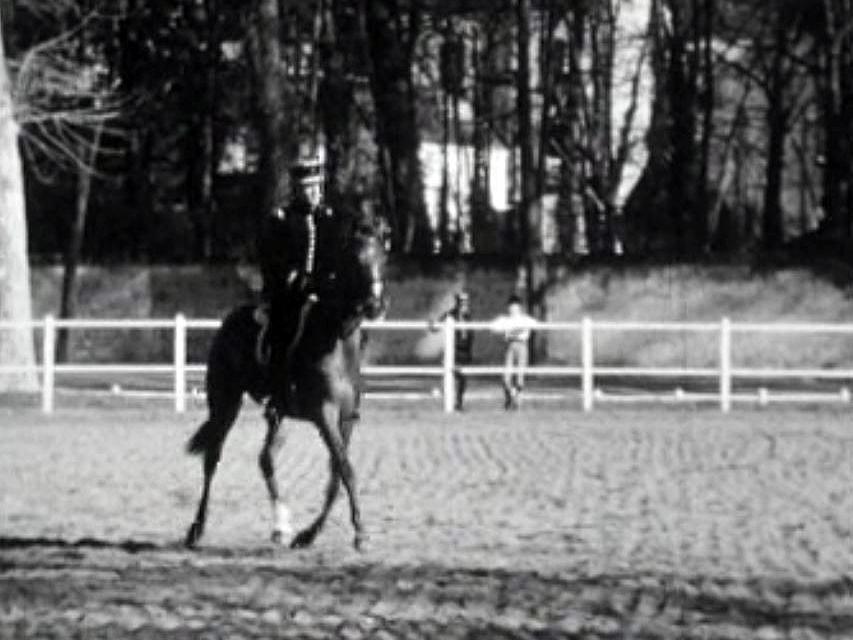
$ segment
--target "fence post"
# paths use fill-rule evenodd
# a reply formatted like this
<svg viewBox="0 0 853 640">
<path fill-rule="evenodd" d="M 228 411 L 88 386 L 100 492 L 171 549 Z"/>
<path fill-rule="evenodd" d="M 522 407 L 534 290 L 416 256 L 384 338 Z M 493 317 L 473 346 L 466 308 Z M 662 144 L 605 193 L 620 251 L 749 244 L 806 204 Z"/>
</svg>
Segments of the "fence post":
<svg viewBox="0 0 853 640">
<path fill-rule="evenodd" d="M 732 377 L 731 370 L 731 323 L 729 318 L 723 317 L 720 324 L 720 341 L 719 345 L 720 351 L 719 357 L 720 373 L 719 386 L 720 408 L 723 413 L 728 413 L 731 408 Z"/>
<path fill-rule="evenodd" d="M 448 314 L 443 325 L 444 333 L 443 378 L 443 404 L 445 413 L 453 413 L 455 404 L 455 381 L 454 377 L 455 355 L 455 322 L 453 316 Z"/>
<path fill-rule="evenodd" d="M 583 317 L 581 324 L 581 361 L 582 369 L 581 376 L 582 402 L 583 410 L 587 412 L 592 411 L 594 402 L 594 361 L 593 338 L 593 323 L 590 317 Z"/>
<path fill-rule="evenodd" d="M 52 413 L 54 409 L 55 381 L 55 353 L 56 335 L 55 318 L 49 314 L 44 317 L 43 323 L 42 356 L 42 409 L 44 413 Z"/>
<path fill-rule="evenodd" d="M 186 409 L 186 318 L 183 314 L 179 313 L 175 315 L 174 328 L 174 383 L 175 411 L 182 414 Z"/>
</svg>

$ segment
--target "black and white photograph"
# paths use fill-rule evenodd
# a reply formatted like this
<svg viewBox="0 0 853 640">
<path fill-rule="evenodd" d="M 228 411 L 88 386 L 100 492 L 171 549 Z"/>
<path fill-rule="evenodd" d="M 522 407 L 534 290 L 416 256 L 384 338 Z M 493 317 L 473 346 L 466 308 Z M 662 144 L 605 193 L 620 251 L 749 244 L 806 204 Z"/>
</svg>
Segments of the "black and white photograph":
<svg viewBox="0 0 853 640">
<path fill-rule="evenodd" d="M 26 639 L 725 640 L 850 640 L 853 629 L 853 0 L 0 0 L 0 639 Z"/>
</svg>

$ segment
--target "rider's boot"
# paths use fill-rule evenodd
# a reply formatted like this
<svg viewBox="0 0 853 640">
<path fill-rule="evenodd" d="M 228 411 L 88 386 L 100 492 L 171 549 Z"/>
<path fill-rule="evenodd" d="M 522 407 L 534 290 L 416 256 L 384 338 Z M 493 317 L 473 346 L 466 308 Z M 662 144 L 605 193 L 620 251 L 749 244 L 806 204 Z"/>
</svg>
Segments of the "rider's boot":
<svg viewBox="0 0 853 640">
<path fill-rule="evenodd" d="M 274 412 L 278 419 L 282 419 L 292 407 L 292 397 L 289 371 L 290 367 L 286 353 L 286 347 L 282 344 L 273 343 L 271 350 L 271 354 L 268 372 L 269 378 L 270 399 L 267 405 L 268 411 Z"/>
<path fill-rule="evenodd" d="M 263 413 L 265 421 L 269 424 L 278 424 L 284 416 L 271 398 L 265 405 Z"/>
</svg>

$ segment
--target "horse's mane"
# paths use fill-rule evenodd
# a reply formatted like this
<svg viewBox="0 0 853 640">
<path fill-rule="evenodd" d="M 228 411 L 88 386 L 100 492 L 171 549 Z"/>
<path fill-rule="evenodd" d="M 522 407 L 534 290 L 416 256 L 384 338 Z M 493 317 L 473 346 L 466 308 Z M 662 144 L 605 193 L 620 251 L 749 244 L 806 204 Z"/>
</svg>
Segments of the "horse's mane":
<svg viewBox="0 0 853 640">
<path fill-rule="evenodd" d="M 335 245 L 334 259 L 336 263 L 334 269 L 337 276 L 332 289 L 327 290 L 325 300 L 330 301 L 336 306 L 351 310 L 345 314 L 347 318 L 358 315 L 363 302 L 360 296 L 365 293 L 363 280 L 365 275 L 361 266 L 366 255 L 365 251 L 370 247 L 382 246 L 371 240 L 378 240 L 379 227 L 373 215 L 357 206 L 348 206 L 344 203 L 340 203 L 333 210 Z M 379 257 L 372 251 L 369 255 Z"/>
<path fill-rule="evenodd" d="M 345 238 L 367 237 L 376 236 L 379 228 L 374 215 L 355 206 L 341 206 L 336 213 L 339 217 L 343 233 Z"/>
</svg>

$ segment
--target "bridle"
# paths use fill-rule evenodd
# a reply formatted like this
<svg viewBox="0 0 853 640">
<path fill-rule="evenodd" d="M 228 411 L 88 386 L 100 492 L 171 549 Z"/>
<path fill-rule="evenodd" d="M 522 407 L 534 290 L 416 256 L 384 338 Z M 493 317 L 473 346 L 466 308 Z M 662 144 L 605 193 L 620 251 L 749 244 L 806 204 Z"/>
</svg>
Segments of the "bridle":
<svg viewBox="0 0 853 640">
<path fill-rule="evenodd" d="M 363 293 L 367 294 L 355 304 L 357 315 L 371 319 L 375 319 L 385 313 L 387 300 L 385 295 L 384 264 L 384 257 L 379 239 L 374 234 L 361 234 L 361 238 L 370 245 L 365 250 L 369 255 L 360 257 L 362 267 L 365 260 L 369 263 L 368 274 L 368 285 Z"/>
</svg>

